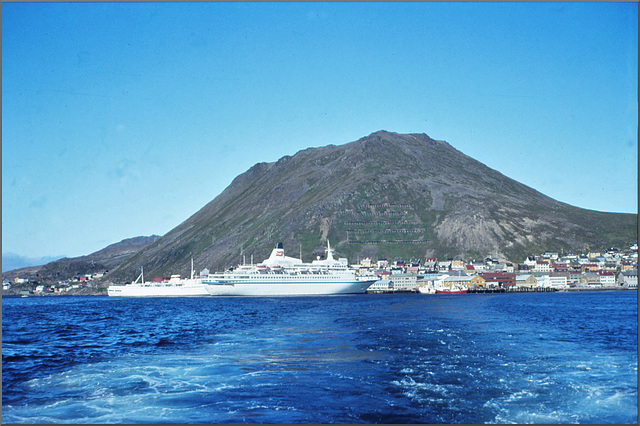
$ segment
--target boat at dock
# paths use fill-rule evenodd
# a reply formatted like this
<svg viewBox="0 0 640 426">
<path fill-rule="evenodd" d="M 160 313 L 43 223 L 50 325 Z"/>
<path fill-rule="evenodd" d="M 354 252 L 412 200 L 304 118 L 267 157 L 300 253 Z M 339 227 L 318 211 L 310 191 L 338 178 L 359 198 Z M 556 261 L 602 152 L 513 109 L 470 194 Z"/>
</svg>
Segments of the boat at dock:
<svg viewBox="0 0 640 426">
<path fill-rule="evenodd" d="M 436 289 L 435 292 L 437 294 L 459 294 L 466 293 L 469 291 L 466 289 Z"/>
<path fill-rule="evenodd" d="M 462 294 L 468 292 L 468 287 L 464 284 L 456 280 L 461 279 L 458 277 L 454 278 L 450 277 L 447 277 L 442 280 L 437 281 L 435 285 L 435 294 Z"/>
<path fill-rule="evenodd" d="M 327 241 L 327 257 L 323 260 L 318 259 L 306 264 L 301 259 L 285 256 L 282 243 L 277 243 L 269 258 L 257 265 L 240 265 L 233 269 L 220 273 L 211 274 L 202 280 L 209 294 L 216 296 L 284 296 L 344 294 L 365 293 L 368 287 L 379 279 L 374 274 L 359 275 L 357 271 L 349 267 L 346 258 L 334 259 L 332 249 Z"/>
<path fill-rule="evenodd" d="M 141 274 L 133 283 L 121 285 L 113 285 L 109 286 L 107 291 L 109 296 L 122 297 L 164 297 L 187 296 L 209 296 L 209 292 L 206 289 L 206 285 L 202 283 L 202 278 L 198 277 L 194 278 L 193 265 L 192 260 L 191 277 L 182 279 L 179 275 L 173 275 L 167 280 L 156 282 L 144 282 L 144 270 L 141 267 Z"/>
<path fill-rule="evenodd" d="M 418 286 L 417 289 L 419 293 L 424 294 L 436 294 L 436 289 L 430 286 Z"/>
</svg>

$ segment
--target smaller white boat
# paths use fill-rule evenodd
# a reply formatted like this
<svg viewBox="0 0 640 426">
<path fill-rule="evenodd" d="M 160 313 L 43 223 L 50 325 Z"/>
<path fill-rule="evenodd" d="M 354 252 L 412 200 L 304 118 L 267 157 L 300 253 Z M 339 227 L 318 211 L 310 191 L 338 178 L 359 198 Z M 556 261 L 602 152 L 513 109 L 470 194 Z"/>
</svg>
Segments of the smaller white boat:
<svg viewBox="0 0 640 426">
<path fill-rule="evenodd" d="M 436 290 L 434 287 L 426 285 L 422 286 L 418 286 L 418 292 L 422 294 L 436 294 Z"/>
<path fill-rule="evenodd" d="M 429 276 L 420 277 L 416 283 L 418 292 L 422 294 L 436 294 L 436 288 L 442 285 L 443 276 L 430 274 Z"/>
<path fill-rule="evenodd" d="M 193 266 L 193 261 L 192 259 L 191 272 L 191 277 L 183 279 L 178 275 L 172 275 L 169 280 L 165 280 L 158 282 L 144 282 L 144 272 L 142 268 L 140 276 L 132 284 L 118 285 L 112 285 L 108 287 L 108 295 L 118 297 L 152 297 L 197 296 L 209 296 L 207 289 L 207 285 L 203 283 L 200 277 L 194 277 Z"/>
<path fill-rule="evenodd" d="M 444 282 L 444 283 L 435 287 L 435 294 L 458 294 L 467 293 L 468 289 L 466 286 L 453 282 Z"/>
</svg>

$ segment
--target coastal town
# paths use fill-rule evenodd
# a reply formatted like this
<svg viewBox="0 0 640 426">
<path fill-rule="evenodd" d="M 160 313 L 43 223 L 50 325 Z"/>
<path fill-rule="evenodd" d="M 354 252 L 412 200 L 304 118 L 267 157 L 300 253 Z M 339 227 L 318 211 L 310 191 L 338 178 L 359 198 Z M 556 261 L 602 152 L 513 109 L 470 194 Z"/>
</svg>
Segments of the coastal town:
<svg viewBox="0 0 640 426">
<path fill-rule="evenodd" d="M 637 242 L 633 242 L 625 249 L 612 248 L 602 251 L 570 252 L 562 253 L 548 251 L 527 257 L 523 263 L 514 263 L 489 256 L 479 260 L 465 260 L 459 257 L 444 259 L 430 258 L 405 260 L 398 258 L 392 260 L 364 258 L 352 266 L 364 274 L 376 274 L 379 279 L 368 288 L 367 293 L 385 293 L 408 292 L 435 293 L 437 289 L 444 293 L 471 292 L 519 292 L 605 290 L 637 290 L 638 254 Z M 12 281 L 3 278 L 3 293 L 25 296 L 38 295 L 86 294 L 100 294 L 97 283 L 107 277 L 108 271 L 76 276 L 67 280 L 61 280 L 54 284 L 41 282 L 38 276 L 15 277 Z M 167 277 L 153 277 L 152 281 L 162 280 Z M 205 275 L 210 272 L 205 269 L 200 274 Z"/>
<path fill-rule="evenodd" d="M 423 262 L 419 259 L 404 260 L 396 259 L 392 262 L 386 259 L 379 260 L 374 264 L 370 258 L 363 259 L 357 267 L 375 272 L 381 279 L 368 288 L 368 292 L 417 292 L 432 293 L 439 288 L 444 293 L 471 292 L 483 292 L 601 290 L 637 289 L 637 242 L 633 242 L 627 250 L 612 248 L 605 251 L 590 251 L 580 254 L 573 252 L 561 253 L 546 250 L 543 254 L 528 256 L 524 263 L 516 264 L 491 257 L 479 260 L 466 261 L 458 257 L 444 260 L 429 258 Z"/>
</svg>

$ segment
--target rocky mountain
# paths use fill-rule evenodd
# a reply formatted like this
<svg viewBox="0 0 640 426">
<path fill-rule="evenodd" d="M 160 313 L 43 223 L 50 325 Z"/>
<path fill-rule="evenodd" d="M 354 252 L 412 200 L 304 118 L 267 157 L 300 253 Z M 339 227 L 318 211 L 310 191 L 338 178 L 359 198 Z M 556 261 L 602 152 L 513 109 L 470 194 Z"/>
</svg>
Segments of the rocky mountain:
<svg viewBox="0 0 640 426">
<path fill-rule="evenodd" d="M 40 266 L 32 266 L 3 272 L 3 278 L 11 280 L 16 277 L 24 278 L 30 276 L 36 277 L 42 281 L 49 281 L 56 282 L 60 280 L 72 278 L 75 276 L 99 272 L 103 272 L 115 268 L 140 250 L 158 240 L 161 236 L 155 235 L 150 236 L 142 236 L 126 239 L 108 246 L 91 254 L 79 257 L 59 259 Z"/>
<path fill-rule="evenodd" d="M 188 273 L 192 256 L 197 269 L 221 270 L 245 260 L 258 262 L 266 258 L 275 242 L 282 241 L 287 252 L 309 261 L 322 254 L 327 238 L 340 256 L 347 256 L 352 263 L 363 257 L 444 258 L 456 256 L 478 259 L 490 255 L 521 262 L 527 254 L 547 250 L 570 250 L 625 245 L 637 239 L 637 215 L 609 213 L 581 209 L 555 200 L 509 178 L 460 152 L 444 141 L 433 140 L 424 134 L 401 134 L 380 131 L 345 145 L 306 149 L 272 163 L 259 163 L 240 175 L 217 197 L 177 227 L 130 258 L 109 275 L 111 279 L 133 280 L 143 265 L 147 274 Z"/>
</svg>

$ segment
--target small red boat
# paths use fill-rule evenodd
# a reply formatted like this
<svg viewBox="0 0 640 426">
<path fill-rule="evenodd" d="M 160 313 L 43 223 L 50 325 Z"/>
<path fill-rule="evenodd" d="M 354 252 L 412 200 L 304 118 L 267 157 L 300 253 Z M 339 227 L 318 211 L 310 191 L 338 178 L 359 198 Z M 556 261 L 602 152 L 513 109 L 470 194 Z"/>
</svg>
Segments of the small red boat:
<svg viewBox="0 0 640 426">
<path fill-rule="evenodd" d="M 444 289 L 440 290 L 436 289 L 436 294 L 454 294 L 467 293 L 467 289 L 457 290 L 450 290 Z"/>
</svg>

